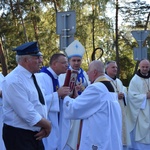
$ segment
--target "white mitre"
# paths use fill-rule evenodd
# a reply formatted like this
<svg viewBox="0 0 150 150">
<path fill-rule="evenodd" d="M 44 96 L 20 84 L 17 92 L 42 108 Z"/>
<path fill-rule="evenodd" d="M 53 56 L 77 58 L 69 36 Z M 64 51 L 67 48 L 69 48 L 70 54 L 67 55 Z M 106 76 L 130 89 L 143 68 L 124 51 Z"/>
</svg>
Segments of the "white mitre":
<svg viewBox="0 0 150 150">
<path fill-rule="evenodd" d="M 85 52 L 85 48 L 83 46 L 78 40 L 74 40 L 65 50 L 66 55 L 67 53 L 68 58 L 70 58 L 74 56 L 79 57 L 81 57 L 82 58 Z"/>
</svg>

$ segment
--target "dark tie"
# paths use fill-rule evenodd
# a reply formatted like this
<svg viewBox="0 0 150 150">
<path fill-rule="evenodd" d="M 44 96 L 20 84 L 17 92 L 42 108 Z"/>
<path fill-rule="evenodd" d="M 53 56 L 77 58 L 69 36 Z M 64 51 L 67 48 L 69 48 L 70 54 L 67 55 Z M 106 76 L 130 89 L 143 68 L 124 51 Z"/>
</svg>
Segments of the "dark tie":
<svg viewBox="0 0 150 150">
<path fill-rule="evenodd" d="M 39 96 L 39 101 L 40 99 L 41 104 L 45 105 L 45 103 L 43 95 L 39 86 L 36 80 L 36 78 L 34 74 L 32 74 L 32 77 L 36 88 Z"/>
</svg>

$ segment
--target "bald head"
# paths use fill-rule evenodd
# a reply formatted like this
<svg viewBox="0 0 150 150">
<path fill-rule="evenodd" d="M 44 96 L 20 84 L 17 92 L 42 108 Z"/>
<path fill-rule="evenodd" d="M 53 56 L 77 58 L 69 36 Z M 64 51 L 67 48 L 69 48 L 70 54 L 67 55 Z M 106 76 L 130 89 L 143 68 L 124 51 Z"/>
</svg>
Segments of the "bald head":
<svg viewBox="0 0 150 150">
<path fill-rule="evenodd" d="M 104 75 L 104 65 L 101 61 L 95 60 L 91 62 L 89 66 L 88 72 L 87 72 L 89 79 L 91 82 L 92 84 L 95 80 L 95 79 L 102 75 Z"/>
<path fill-rule="evenodd" d="M 139 64 L 140 72 L 142 75 L 146 76 L 148 73 L 150 69 L 150 64 L 149 60 L 145 59 L 143 60 L 141 60 Z"/>
<path fill-rule="evenodd" d="M 89 66 L 90 67 L 91 65 L 91 68 L 96 70 L 100 73 L 104 73 L 104 65 L 101 61 L 95 60 L 91 62 Z"/>
</svg>

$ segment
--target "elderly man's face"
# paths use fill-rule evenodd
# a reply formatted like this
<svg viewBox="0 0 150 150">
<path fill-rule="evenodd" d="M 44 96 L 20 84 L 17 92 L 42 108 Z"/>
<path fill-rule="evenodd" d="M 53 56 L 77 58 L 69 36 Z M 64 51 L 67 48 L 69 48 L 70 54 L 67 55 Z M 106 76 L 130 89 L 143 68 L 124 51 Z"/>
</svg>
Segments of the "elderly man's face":
<svg viewBox="0 0 150 150">
<path fill-rule="evenodd" d="M 110 62 L 106 70 L 107 74 L 111 77 L 115 77 L 117 74 L 117 70 L 118 68 L 116 63 L 112 62 L 111 64 Z"/>
<path fill-rule="evenodd" d="M 34 73 L 39 72 L 41 65 L 42 67 L 43 57 L 41 56 L 30 56 L 25 59 L 27 59 L 26 62 L 27 67 L 30 72 Z"/>
</svg>

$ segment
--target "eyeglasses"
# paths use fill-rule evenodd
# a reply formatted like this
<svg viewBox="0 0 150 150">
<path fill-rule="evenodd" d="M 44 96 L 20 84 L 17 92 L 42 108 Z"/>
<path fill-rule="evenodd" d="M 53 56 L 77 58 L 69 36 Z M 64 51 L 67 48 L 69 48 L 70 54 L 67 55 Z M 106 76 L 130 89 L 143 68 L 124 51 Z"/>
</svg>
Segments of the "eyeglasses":
<svg viewBox="0 0 150 150">
<path fill-rule="evenodd" d="M 59 63 L 64 64 L 68 64 L 68 62 L 66 61 L 56 61 Z"/>
</svg>

